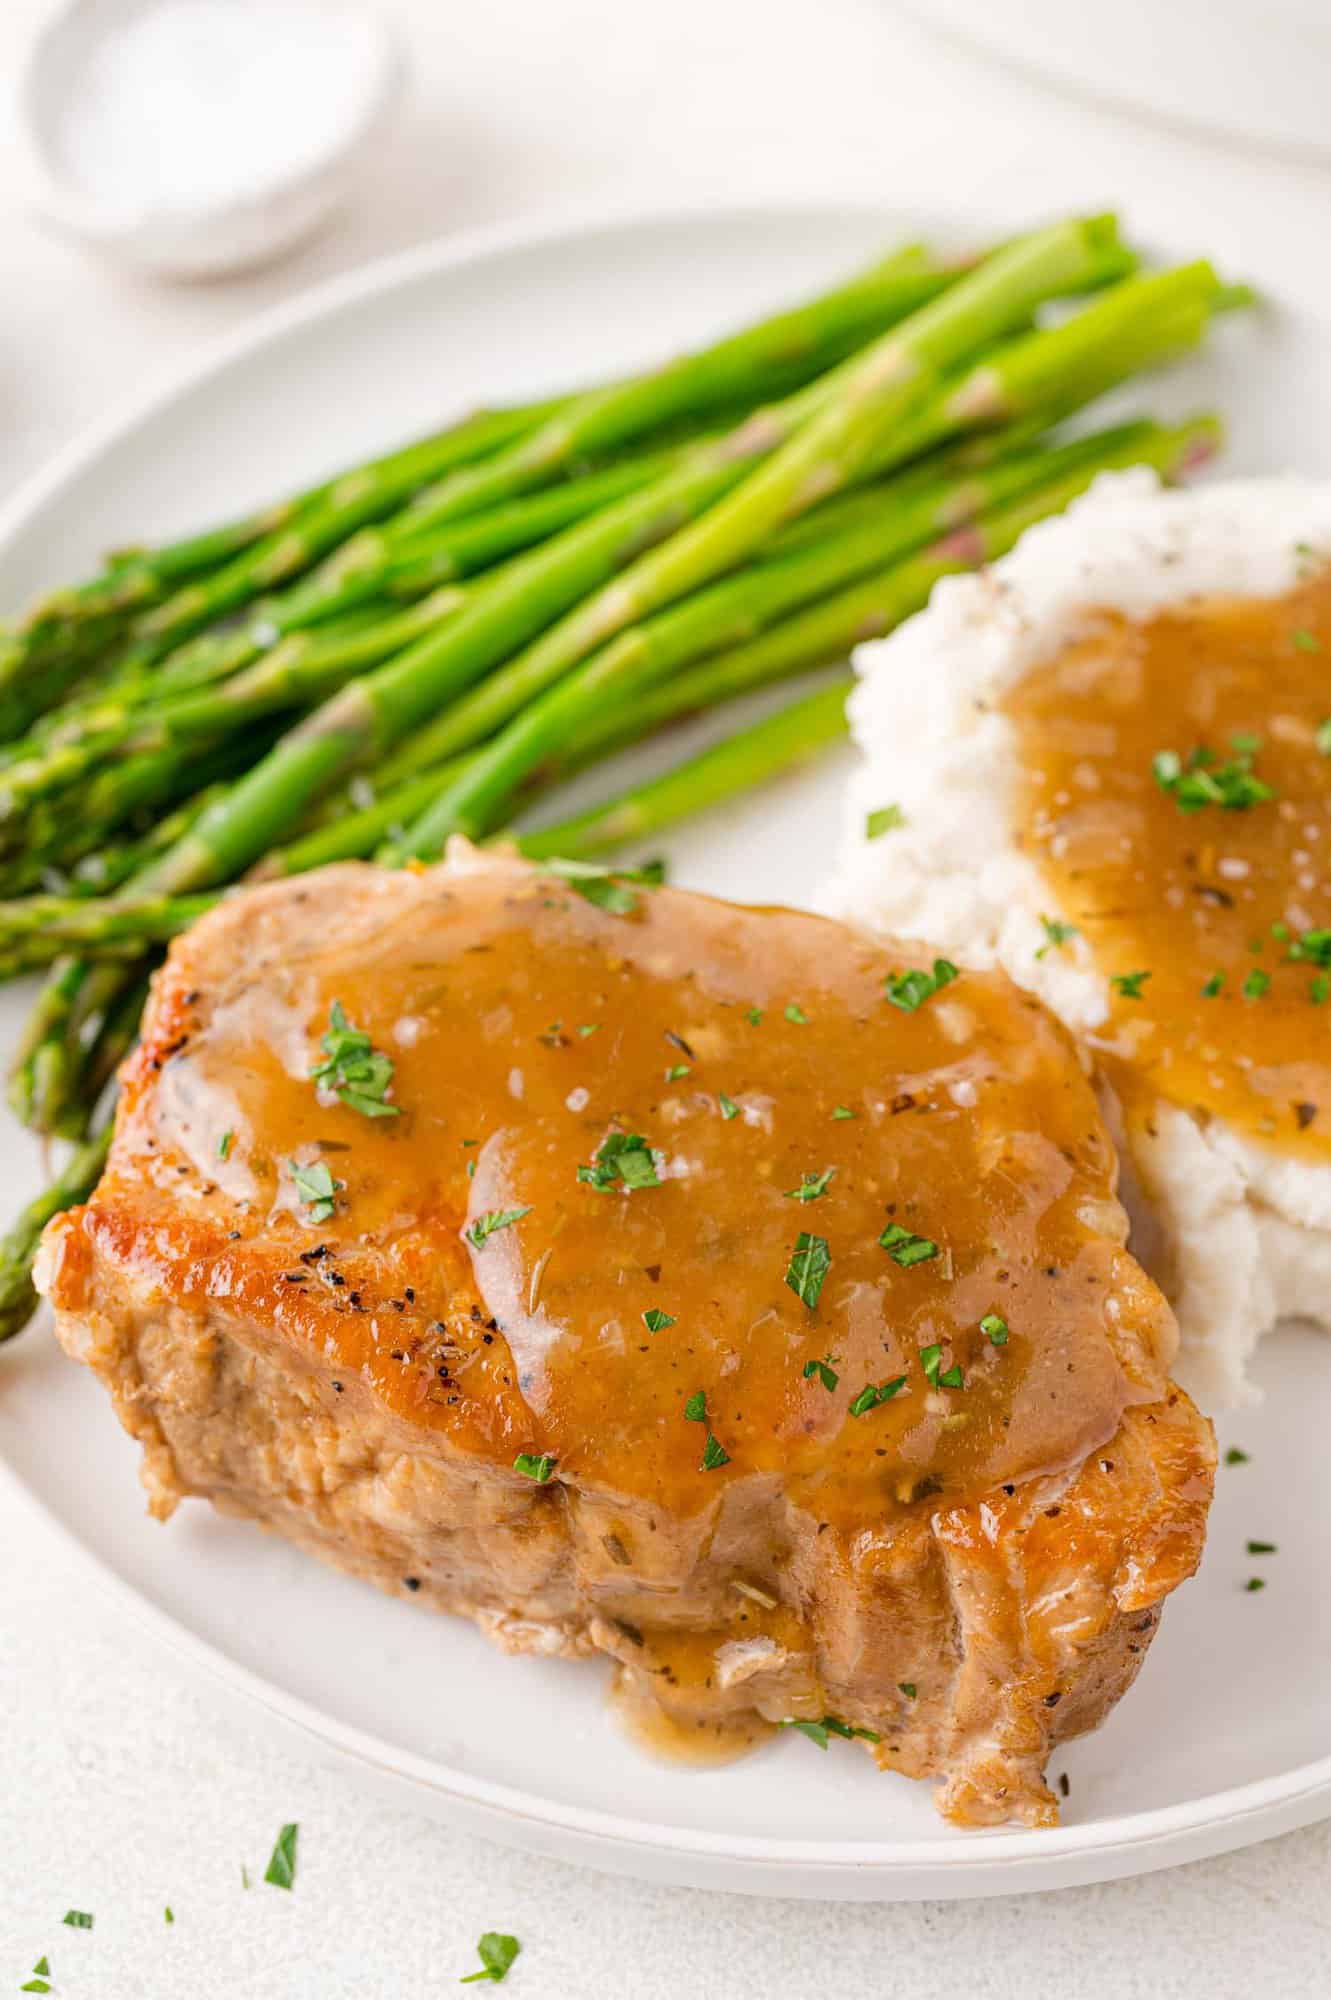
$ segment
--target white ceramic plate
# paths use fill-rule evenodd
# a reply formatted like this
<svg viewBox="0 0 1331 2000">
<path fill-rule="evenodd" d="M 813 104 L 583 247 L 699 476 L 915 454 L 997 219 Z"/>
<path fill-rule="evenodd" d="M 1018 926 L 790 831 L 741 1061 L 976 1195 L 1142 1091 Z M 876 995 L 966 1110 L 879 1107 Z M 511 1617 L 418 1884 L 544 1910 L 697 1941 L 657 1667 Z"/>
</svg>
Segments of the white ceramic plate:
<svg viewBox="0 0 1331 2000">
<path fill-rule="evenodd" d="M 166 1641 L 226 1688 L 295 1728 L 357 1776 L 476 1831 L 547 1853 L 665 1881 L 805 1896 L 871 1898 L 987 1894 L 1105 1879 L 1232 1847 L 1331 1813 L 1331 1487 L 1324 1439 L 1331 1412 L 1331 1344 L 1290 1331 L 1263 1356 L 1268 1402 L 1235 1429 L 1252 1462 L 1222 1473 L 1205 1569 L 1171 1606 L 1140 1683 L 1102 1731 L 1055 1757 L 1071 1788 L 1060 1831 L 959 1834 L 935 1820 L 926 1788 L 876 1773 L 864 1758 L 785 1737 L 741 1765 L 701 1774 L 645 1761 L 604 1712 L 597 1666 L 503 1657 L 466 1624 L 433 1618 L 328 1571 L 274 1539 L 190 1504 L 164 1529 L 144 1516 L 135 1460 L 96 1384 L 39 1327 L 0 1353 L 0 1461 Z M 482 399 L 511 398 L 637 363 L 809 289 L 930 223 L 854 207 L 670 217 L 523 237 L 503 233 L 397 260 L 273 316 L 194 375 L 70 455 L 0 519 L 0 606 L 16 607 L 128 533 L 182 530 L 357 457 Z M 1313 421 L 1325 372 L 1320 329 L 1293 316 L 1278 328 L 1228 328 L 1220 351 L 1150 393 L 1157 409 L 1221 400 L 1236 417 L 1232 466 L 1331 471 L 1331 426 Z M 822 766 L 669 839 L 676 880 L 743 898 L 815 901 L 845 762 Z M 6 1207 L 37 1183 L 37 1150 L 7 1126 L 0 1144 Z M 1244 1593 L 1249 1535 L 1280 1544 L 1263 1594 Z M 0 995 L 0 1038 L 13 1037 L 23 996 Z"/>
</svg>

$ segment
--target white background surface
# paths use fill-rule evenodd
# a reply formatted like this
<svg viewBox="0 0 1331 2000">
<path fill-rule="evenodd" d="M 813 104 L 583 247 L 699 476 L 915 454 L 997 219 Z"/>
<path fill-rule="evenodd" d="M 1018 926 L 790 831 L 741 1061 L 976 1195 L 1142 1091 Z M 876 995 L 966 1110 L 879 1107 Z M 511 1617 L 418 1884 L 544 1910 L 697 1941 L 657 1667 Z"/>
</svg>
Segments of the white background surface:
<svg viewBox="0 0 1331 2000">
<path fill-rule="evenodd" d="M 1137 1883 L 997 1903 L 879 1908 L 763 1903 L 638 1887 L 507 1854 L 366 1802 L 347 1780 L 225 1712 L 124 1625 L 53 1538 L 25 1517 L 2 1524 L 0 1559 L 0 1976 L 14 1990 L 46 1952 L 60 1996 L 410 2000 L 452 1988 L 484 1927 L 516 1931 L 525 1949 L 506 1991 L 557 2000 L 596 1996 L 865 1994 L 1041 2000 L 1073 1990 L 1108 2000 L 1278 1991 L 1293 2000 L 1331 1990 L 1328 1828 Z M 1324 272 L 1331 177 L 1131 124 L 987 70 L 862 0 L 671 0 L 667 18 L 636 0 L 485 0 L 484 8 L 395 0 L 414 60 L 414 85 L 396 137 L 343 222 L 293 262 L 225 287 L 165 291 L 114 275 L 38 233 L 16 207 L 0 207 L 0 479 L 7 489 L 83 425 L 192 357 L 206 339 L 272 299 L 380 251 L 485 219 L 588 203 L 611 206 L 794 193 L 864 194 L 914 207 L 1123 205 L 1143 233 L 1215 254 L 1272 290 L 1331 314 L 1331 275 Z M 259 1880 L 279 1823 L 301 1822 L 300 1872 L 291 1896 Z M 10 74 L 36 0 L 10 0 L 0 12 L 0 79 Z M 0 205 L 13 200 L 16 170 L 0 136 Z M 60 1926 L 70 1904 L 96 1912 L 92 1934 Z"/>
</svg>

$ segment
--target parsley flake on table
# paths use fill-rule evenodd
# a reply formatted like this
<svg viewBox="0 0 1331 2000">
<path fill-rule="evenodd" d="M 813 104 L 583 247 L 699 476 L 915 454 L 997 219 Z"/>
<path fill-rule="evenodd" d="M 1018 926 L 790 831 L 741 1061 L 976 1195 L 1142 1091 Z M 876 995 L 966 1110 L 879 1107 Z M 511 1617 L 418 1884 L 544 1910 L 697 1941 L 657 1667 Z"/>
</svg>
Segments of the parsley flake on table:
<svg viewBox="0 0 1331 2000">
<path fill-rule="evenodd" d="M 908 1230 L 898 1223 L 892 1222 L 887 1225 L 878 1239 L 879 1244 L 899 1267 L 908 1268 L 938 1256 L 938 1245 L 932 1240 Z"/>
<path fill-rule="evenodd" d="M 1246 1552 L 1251 1556 L 1267 1555 L 1277 1553 L 1277 1545 L 1269 1541 L 1249 1539 L 1246 1543 Z"/>
<path fill-rule="evenodd" d="M 1139 970 L 1134 972 L 1110 976 L 1109 984 L 1125 998 L 1138 1001 L 1143 998 L 1142 988 L 1151 975 L 1150 970 Z"/>
<path fill-rule="evenodd" d="M 865 836 L 867 840 L 875 840 L 890 830 L 894 830 L 905 824 L 905 816 L 900 806 L 894 802 L 865 814 Z"/>
<path fill-rule="evenodd" d="M 1007 1344 L 1010 1336 L 1010 1331 L 1007 1323 L 1003 1317 L 993 1312 L 982 1317 L 979 1323 L 980 1330 L 993 1346 L 1001 1346 Z"/>
<path fill-rule="evenodd" d="M 1245 750 L 1226 763 L 1216 764 L 1210 751 L 1195 749 L 1185 763 L 1173 749 L 1157 752 L 1152 761 L 1153 774 L 1160 788 L 1173 796 L 1181 811 L 1189 814 L 1215 804 L 1227 810 L 1245 810 L 1274 798 L 1275 792 L 1252 772 L 1252 753 Z"/>
<path fill-rule="evenodd" d="M 513 1225 L 531 1212 L 531 1205 L 520 1205 L 512 1209 L 487 1211 L 472 1221 L 463 1232 L 466 1240 L 476 1249 L 482 1249 L 492 1235 Z"/>
<path fill-rule="evenodd" d="M 459 1983 L 473 1983 L 479 1981 L 503 1982 L 521 1951 L 519 1940 L 512 1935 L 489 1932 L 482 1935 L 477 1944 L 477 1954 L 482 1962 L 480 1969 L 459 1979 Z"/>
<path fill-rule="evenodd" d="M 799 1188 L 785 1190 L 785 1198 L 797 1200 L 802 1203 L 808 1203 L 820 1198 L 825 1194 L 836 1171 L 835 1167 L 828 1167 L 818 1174 L 803 1174 Z"/>
<path fill-rule="evenodd" d="M 849 1404 L 849 1414 L 854 1417 L 861 1417 L 882 1404 L 894 1399 L 906 1385 L 907 1377 L 903 1375 L 878 1384 L 867 1384 Z"/>
<path fill-rule="evenodd" d="M 333 1215 L 336 1204 L 336 1194 L 345 1188 L 345 1183 L 334 1178 L 327 1164 L 321 1161 L 306 1166 L 292 1159 L 288 1165 L 298 1197 L 307 1210 L 307 1220 L 312 1223 L 324 1222 Z"/>
<path fill-rule="evenodd" d="M 1035 952 L 1036 960 L 1042 960 L 1050 950 L 1062 947 L 1072 939 L 1080 935 L 1079 930 L 1073 925 L 1042 915 L 1039 920 L 1044 931 L 1046 942 Z"/>
<path fill-rule="evenodd" d="M 676 1317 L 663 1310 L 656 1308 L 648 1308 L 642 1314 L 642 1319 L 648 1331 L 654 1333 L 658 1332 L 676 1324 Z"/>
<path fill-rule="evenodd" d="M 935 958 L 932 973 L 916 969 L 903 973 L 893 972 L 887 976 L 885 983 L 886 996 L 889 1002 L 903 1011 L 913 1012 L 959 976 L 958 966 L 943 958 Z"/>
<path fill-rule="evenodd" d="M 590 1165 L 578 1165 L 577 1180 L 603 1192 L 621 1191 L 626 1193 L 659 1186 L 658 1157 L 641 1134 L 614 1132 L 608 1135 L 597 1150 Z"/>
<path fill-rule="evenodd" d="M 809 1310 L 815 1310 L 831 1263 L 828 1243 L 822 1236 L 800 1231 L 783 1280 Z"/>
<path fill-rule="evenodd" d="M 839 1377 L 832 1364 L 837 1360 L 837 1356 L 829 1354 L 825 1357 L 809 1359 L 804 1365 L 801 1376 L 805 1381 L 817 1378 L 826 1392 L 830 1394 L 834 1393 L 838 1385 Z"/>
<path fill-rule="evenodd" d="M 1266 1578 L 1254 1576 L 1247 1579 L 1244 1587 L 1245 1591 L 1250 1593 L 1263 1590 L 1266 1586 Z"/>
<path fill-rule="evenodd" d="M 556 1465 L 556 1457 L 552 1454 L 519 1453 L 515 1458 L 513 1467 L 514 1471 L 538 1484 L 544 1484 L 550 1480 Z"/>
<path fill-rule="evenodd" d="M 295 1878 L 298 1823 L 288 1823 L 281 1828 L 272 1852 L 264 1878 L 265 1882 L 288 1890 L 292 1888 Z"/>
<path fill-rule="evenodd" d="M 346 1106 L 371 1118 L 400 1116 L 400 1106 L 387 1101 L 386 1094 L 395 1072 L 392 1059 L 374 1048 L 368 1034 L 349 1023 L 340 1001 L 333 1001 L 330 1012 L 330 1027 L 320 1040 L 326 1059 L 310 1071 L 310 1080 L 334 1093 Z"/>
<path fill-rule="evenodd" d="M 1234 1466 L 1250 1462 L 1250 1456 L 1247 1452 L 1236 1446 L 1231 1446 L 1225 1451 L 1224 1462 L 1228 1466 Z"/>
<path fill-rule="evenodd" d="M 719 1469 L 730 1462 L 729 1455 L 710 1431 L 706 1439 L 699 1469 L 705 1471 Z"/>
</svg>

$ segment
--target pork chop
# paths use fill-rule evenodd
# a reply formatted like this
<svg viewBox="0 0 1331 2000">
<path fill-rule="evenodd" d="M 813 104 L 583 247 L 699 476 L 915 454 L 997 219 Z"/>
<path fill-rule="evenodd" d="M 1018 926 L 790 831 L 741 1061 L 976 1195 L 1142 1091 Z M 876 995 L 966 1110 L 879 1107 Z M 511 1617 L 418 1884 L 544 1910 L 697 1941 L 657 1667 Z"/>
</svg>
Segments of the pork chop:
<svg viewBox="0 0 1331 2000">
<path fill-rule="evenodd" d="M 506 1648 L 613 1657 L 623 1695 L 685 1742 L 725 1745 L 791 1719 L 854 1733 L 883 1769 L 936 1779 L 941 1810 L 962 1823 L 1056 1818 L 1042 1772 L 1052 1743 L 1095 1725 L 1133 1680 L 1168 1594 L 1197 1564 L 1214 1470 L 1210 1429 L 1168 1379 L 1176 1328 L 1161 1295 L 1126 1251 L 1113 1150 L 1074 1047 L 1056 1020 L 1002 974 L 963 971 L 811 915 L 752 909 L 595 875 L 571 879 L 467 851 L 417 874 L 350 865 L 229 898 L 173 946 L 128 1065 L 109 1168 L 90 1202 L 49 1226 L 40 1273 L 66 1351 L 95 1368 L 143 1452 L 151 1510 L 165 1518 L 187 1493 L 258 1520 L 381 1587 L 472 1618 Z"/>
</svg>

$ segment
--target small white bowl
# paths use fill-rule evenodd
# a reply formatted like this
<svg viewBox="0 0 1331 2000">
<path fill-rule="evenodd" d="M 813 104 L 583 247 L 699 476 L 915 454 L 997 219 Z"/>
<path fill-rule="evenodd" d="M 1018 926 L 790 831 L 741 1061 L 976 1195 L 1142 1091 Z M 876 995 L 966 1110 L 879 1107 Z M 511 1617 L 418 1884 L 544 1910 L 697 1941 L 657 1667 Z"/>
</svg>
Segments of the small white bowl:
<svg viewBox="0 0 1331 2000">
<path fill-rule="evenodd" d="M 403 67 L 397 42 L 380 14 L 351 0 L 61 0 L 34 38 L 16 88 L 17 124 L 26 151 L 32 205 L 60 231 L 141 272 L 178 277 L 214 277 L 269 261 L 315 231 L 344 197 L 399 93 Z"/>
</svg>

